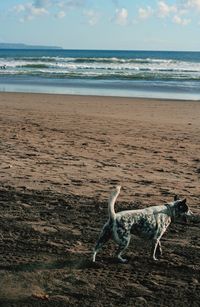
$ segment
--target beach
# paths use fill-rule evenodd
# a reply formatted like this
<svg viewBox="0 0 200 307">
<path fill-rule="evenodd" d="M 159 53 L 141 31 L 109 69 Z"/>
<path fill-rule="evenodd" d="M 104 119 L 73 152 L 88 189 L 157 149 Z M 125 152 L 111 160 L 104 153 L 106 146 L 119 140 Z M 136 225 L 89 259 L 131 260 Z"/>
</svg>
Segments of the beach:
<svg viewBox="0 0 200 307">
<path fill-rule="evenodd" d="M 0 298 L 1 306 L 198 306 L 200 297 L 200 284 L 199 205 L 200 153 L 199 143 L 200 127 L 200 101 L 90 96 L 17 93 L 0 93 L 0 163 L 1 167 L 0 200 L 1 205 L 0 220 L 0 257 L 1 261 Z M 107 200 L 112 187 L 118 184 L 122 185 L 122 189 L 115 207 L 116 211 L 163 204 L 172 201 L 175 195 L 185 198 L 194 214 L 187 222 L 179 221 L 170 226 L 162 241 L 163 249 L 163 257 L 156 263 L 150 258 L 150 247 L 148 243 L 134 237 L 126 253 L 130 259 L 127 265 L 117 263 L 113 256 L 116 246 L 111 242 L 98 254 L 96 264 L 91 263 L 91 253 L 101 228 L 107 217 Z"/>
</svg>

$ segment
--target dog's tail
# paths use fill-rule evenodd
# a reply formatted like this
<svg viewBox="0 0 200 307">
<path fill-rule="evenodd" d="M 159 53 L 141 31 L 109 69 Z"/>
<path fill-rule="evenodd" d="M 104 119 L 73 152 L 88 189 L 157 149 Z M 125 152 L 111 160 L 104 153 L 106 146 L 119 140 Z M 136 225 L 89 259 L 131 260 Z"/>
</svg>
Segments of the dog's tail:
<svg viewBox="0 0 200 307">
<path fill-rule="evenodd" d="M 108 213 L 110 220 L 114 220 L 115 218 L 116 213 L 115 215 L 115 213 L 114 206 L 117 198 L 120 192 L 121 186 L 119 185 L 117 186 L 116 186 L 114 190 L 111 192 L 108 203 Z"/>
</svg>

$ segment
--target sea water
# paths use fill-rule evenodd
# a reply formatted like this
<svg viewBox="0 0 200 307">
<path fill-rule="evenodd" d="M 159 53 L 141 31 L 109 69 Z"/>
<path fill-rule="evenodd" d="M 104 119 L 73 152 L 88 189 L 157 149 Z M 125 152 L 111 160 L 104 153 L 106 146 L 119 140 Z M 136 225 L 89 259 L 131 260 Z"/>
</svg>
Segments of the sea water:
<svg viewBox="0 0 200 307">
<path fill-rule="evenodd" d="M 0 49 L 0 91 L 13 92 L 27 92 L 50 93 L 74 94 L 89 95 L 101 95 L 129 97 L 138 97 L 200 100 L 200 52 L 180 52 L 158 51 L 128 51 L 96 50 L 34 50 Z"/>
</svg>

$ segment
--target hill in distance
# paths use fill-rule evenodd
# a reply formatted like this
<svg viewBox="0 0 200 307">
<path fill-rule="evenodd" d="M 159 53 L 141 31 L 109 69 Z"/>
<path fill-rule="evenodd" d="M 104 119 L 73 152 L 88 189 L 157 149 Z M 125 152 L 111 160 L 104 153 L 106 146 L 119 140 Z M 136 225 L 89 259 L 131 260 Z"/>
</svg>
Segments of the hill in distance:
<svg viewBox="0 0 200 307">
<path fill-rule="evenodd" d="M 54 46 L 50 46 L 34 45 L 29 45 L 21 43 L 0 43 L 0 49 L 62 49 L 62 47 Z"/>
</svg>

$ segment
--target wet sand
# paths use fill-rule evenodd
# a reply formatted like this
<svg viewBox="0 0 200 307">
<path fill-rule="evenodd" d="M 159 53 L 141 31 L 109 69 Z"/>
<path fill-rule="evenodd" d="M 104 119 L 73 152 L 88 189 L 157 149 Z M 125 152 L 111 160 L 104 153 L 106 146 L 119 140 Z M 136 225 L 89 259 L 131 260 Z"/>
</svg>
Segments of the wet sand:
<svg viewBox="0 0 200 307">
<path fill-rule="evenodd" d="M 0 300 L 1 306 L 187 306 L 198 306 L 200 297 L 199 195 L 200 161 L 200 102 L 101 97 L 36 94 L 0 93 L 0 164 L 1 168 L 0 195 L 1 210 L 0 215 Z M 191 208 L 195 215 L 186 222 L 180 221 L 172 225 L 163 238 L 163 257 L 157 262 L 153 262 L 150 257 L 150 244 L 133 237 L 127 252 L 130 261 L 124 265 L 117 263 L 113 257 L 116 247 L 111 241 L 98 255 L 96 264 L 91 264 L 91 252 L 101 228 L 107 217 L 107 199 L 111 188 L 117 184 L 123 185 L 115 210 L 139 208 L 165 203 L 172 200 L 175 194 L 186 197 Z"/>
</svg>

